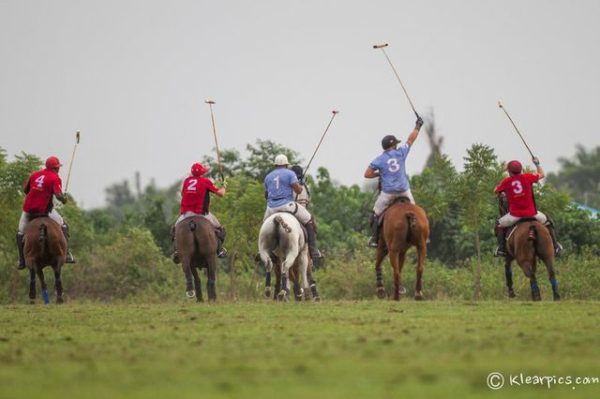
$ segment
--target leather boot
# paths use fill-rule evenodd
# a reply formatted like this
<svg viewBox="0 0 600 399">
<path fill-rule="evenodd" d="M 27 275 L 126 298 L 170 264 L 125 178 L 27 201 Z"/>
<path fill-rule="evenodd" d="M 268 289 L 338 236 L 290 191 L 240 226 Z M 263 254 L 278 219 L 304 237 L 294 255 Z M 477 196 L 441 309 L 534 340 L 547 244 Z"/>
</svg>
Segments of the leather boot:
<svg viewBox="0 0 600 399">
<path fill-rule="evenodd" d="M 379 223 L 378 219 L 379 219 L 375 213 L 374 212 L 371 216 L 371 224 L 372 234 L 368 242 L 368 246 L 373 248 L 377 248 L 378 247 L 379 235 Z"/>
<path fill-rule="evenodd" d="M 69 228 L 68 226 L 65 222 L 61 227 L 63 233 L 65 237 L 67 244 L 67 253 L 65 262 L 68 263 L 72 264 L 76 263 L 76 262 L 70 250 L 69 245 L 70 234 L 69 233 Z"/>
<path fill-rule="evenodd" d="M 228 252 L 224 246 L 223 245 L 226 235 L 225 227 L 221 226 L 220 227 L 215 230 L 215 231 L 217 238 L 217 257 L 222 258 L 226 257 Z"/>
<path fill-rule="evenodd" d="M 497 240 L 497 247 L 494 253 L 495 258 L 496 257 L 505 257 L 506 255 L 506 229 L 503 228 L 498 225 L 496 225 L 495 230 L 495 232 Z"/>
<path fill-rule="evenodd" d="M 549 217 L 548 220 L 545 224 L 549 232 L 553 245 L 555 253 L 555 255 L 559 255 L 562 251 L 563 249 L 562 245 L 558 242 L 556 232 L 554 228 L 554 223 Z"/>
<path fill-rule="evenodd" d="M 17 268 L 18 269 L 20 270 L 25 269 L 26 266 L 24 256 L 24 235 L 20 233 L 17 233 L 16 237 L 16 241 L 18 249 L 19 257 L 19 264 Z"/>
<path fill-rule="evenodd" d="M 172 257 L 172 261 L 176 264 L 180 264 L 181 262 L 180 254 L 179 253 L 176 246 L 175 235 L 175 226 L 171 226 L 171 241 L 173 249 L 173 252 L 171 256 Z"/>
<path fill-rule="evenodd" d="M 313 261 L 313 265 L 317 266 L 319 264 L 319 260 L 323 257 L 321 253 L 316 246 L 316 234 L 312 220 L 306 223 L 305 227 L 307 231 L 307 237 L 310 255 Z"/>
</svg>

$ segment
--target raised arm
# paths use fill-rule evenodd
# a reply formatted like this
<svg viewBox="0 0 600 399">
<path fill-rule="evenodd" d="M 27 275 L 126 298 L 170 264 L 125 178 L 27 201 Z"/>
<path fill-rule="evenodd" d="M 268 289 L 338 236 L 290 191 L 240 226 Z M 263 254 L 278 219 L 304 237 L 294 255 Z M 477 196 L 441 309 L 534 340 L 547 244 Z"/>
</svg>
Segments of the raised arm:
<svg viewBox="0 0 600 399">
<path fill-rule="evenodd" d="M 412 145 L 417 138 L 419 133 L 420 129 L 424 123 L 422 118 L 418 115 L 415 126 L 413 130 L 407 139 L 406 143 L 410 146 L 412 146 Z"/>
<path fill-rule="evenodd" d="M 540 162 L 538 158 L 534 156 L 532 159 L 532 161 L 536 167 L 536 173 L 540 176 L 540 180 L 544 178 L 545 177 L 545 173 L 543 169 L 540 164 Z"/>
</svg>

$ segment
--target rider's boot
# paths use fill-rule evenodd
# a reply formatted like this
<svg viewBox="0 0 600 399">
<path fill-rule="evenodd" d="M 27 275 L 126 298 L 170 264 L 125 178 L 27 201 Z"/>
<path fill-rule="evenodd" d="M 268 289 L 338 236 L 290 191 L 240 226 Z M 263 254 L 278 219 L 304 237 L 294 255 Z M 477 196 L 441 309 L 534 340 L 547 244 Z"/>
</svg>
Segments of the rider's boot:
<svg viewBox="0 0 600 399">
<path fill-rule="evenodd" d="M 494 253 L 495 258 L 496 257 L 505 257 L 506 255 L 506 230 L 499 225 L 497 224 L 495 227 L 495 232 L 497 240 L 497 247 Z"/>
<path fill-rule="evenodd" d="M 20 270 L 25 269 L 26 266 L 24 256 L 24 236 L 22 233 L 18 232 L 16 236 L 16 241 L 18 249 L 19 257 L 19 264 L 17 268 L 18 269 Z"/>
<path fill-rule="evenodd" d="M 181 260 L 180 255 L 177 249 L 175 238 L 175 226 L 173 226 L 172 225 L 170 235 L 171 233 L 171 240 L 173 251 L 171 258 L 174 263 L 177 264 L 181 263 Z"/>
<path fill-rule="evenodd" d="M 379 235 L 379 219 L 375 213 L 372 213 L 371 218 L 371 226 L 372 234 L 368 242 L 368 246 L 373 248 L 377 248 L 378 247 Z"/>
<path fill-rule="evenodd" d="M 316 235 L 314 225 L 312 220 L 306 223 L 305 227 L 307 231 L 307 237 L 310 255 L 313 261 L 313 265 L 318 266 L 323 256 L 316 246 Z"/>
<path fill-rule="evenodd" d="M 225 227 L 221 226 L 219 228 L 215 229 L 215 231 L 217 238 L 217 257 L 222 258 L 226 257 L 228 252 L 224 246 L 223 245 L 226 235 Z"/>
<path fill-rule="evenodd" d="M 555 255 L 559 255 L 562 251 L 563 249 L 562 245 L 558 242 L 556 232 L 554 228 L 554 223 L 549 217 L 547 221 L 546 224 L 545 224 L 549 232 L 553 245 L 555 253 Z"/>
<path fill-rule="evenodd" d="M 67 244 L 67 251 L 66 258 L 65 262 L 68 263 L 74 264 L 76 262 L 70 250 L 69 243 L 70 238 L 69 229 L 68 225 L 65 222 L 61 227 L 63 233 L 65 237 Z"/>
</svg>

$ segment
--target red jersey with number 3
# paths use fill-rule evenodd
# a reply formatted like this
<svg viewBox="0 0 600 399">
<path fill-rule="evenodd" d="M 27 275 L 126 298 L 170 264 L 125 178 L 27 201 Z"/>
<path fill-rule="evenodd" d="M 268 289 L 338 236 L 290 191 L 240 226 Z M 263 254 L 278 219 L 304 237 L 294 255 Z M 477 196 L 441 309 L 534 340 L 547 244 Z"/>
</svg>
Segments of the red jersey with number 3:
<svg viewBox="0 0 600 399">
<path fill-rule="evenodd" d="M 505 178 L 495 189 L 496 193 L 505 192 L 507 196 L 509 207 L 509 213 L 514 216 L 519 217 L 533 217 L 537 212 L 533 191 L 533 183 L 538 182 L 540 178 L 539 174 L 525 173 Z"/>
<path fill-rule="evenodd" d="M 23 206 L 23 211 L 30 213 L 46 213 L 51 211 L 53 206 L 52 201 L 52 196 L 62 194 L 62 181 L 57 173 L 49 169 L 45 169 L 33 173 L 29 178 L 25 186 L 26 195 Z"/>
<path fill-rule="evenodd" d="M 182 196 L 180 210 L 180 214 L 183 214 L 187 212 L 192 212 L 200 214 L 207 214 L 209 206 L 209 198 L 210 192 L 217 192 L 218 190 L 209 178 L 190 176 L 184 180 L 181 193 Z"/>
</svg>

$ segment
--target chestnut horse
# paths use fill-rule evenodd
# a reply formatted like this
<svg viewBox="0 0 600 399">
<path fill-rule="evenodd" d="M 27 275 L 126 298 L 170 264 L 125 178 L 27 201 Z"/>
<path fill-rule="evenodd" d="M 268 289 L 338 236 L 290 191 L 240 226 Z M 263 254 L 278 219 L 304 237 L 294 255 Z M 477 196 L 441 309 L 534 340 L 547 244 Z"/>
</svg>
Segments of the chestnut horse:
<svg viewBox="0 0 600 399">
<path fill-rule="evenodd" d="M 202 302 L 203 300 L 200 278 L 198 272 L 199 268 L 207 268 L 207 289 L 209 301 L 216 301 L 216 281 L 217 263 L 216 259 L 217 239 L 213 226 L 207 219 L 201 216 L 195 216 L 184 219 L 176 227 L 175 234 L 176 246 L 180 254 L 182 265 L 182 269 L 186 279 L 186 297 L 191 298 L 196 297 L 197 302 Z"/>
<path fill-rule="evenodd" d="M 414 297 L 417 301 L 423 299 L 422 277 L 427 249 L 427 241 L 429 234 L 429 224 L 425 211 L 420 207 L 407 201 L 407 199 L 401 199 L 390 206 L 385 212 L 383 218 L 382 234 L 380 234 L 376 258 L 376 293 L 381 300 L 386 297 L 381 266 L 386 254 L 388 254 L 394 275 L 394 300 L 399 300 L 402 293 L 401 282 L 401 273 L 404 265 L 406 253 L 411 246 L 415 246 L 417 251 L 416 283 Z"/>
<path fill-rule="evenodd" d="M 530 281 L 532 300 L 537 301 L 541 300 L 540 290 L 537 283 L 536 276 L 536 263 L 538 258 L 544 263 L 548 272 L 550 282 L 552 287 L 554 300 L 559 300 L 558 284 L 555 276 L 554 263 L 554 247 L 549 233 L 547 227 L 533 219 L 519 221 L 509 234 L 507 241 L 507 255 L 505 259 L 505 274 L 508 293 L 511 298 L 515 297 L 513 287 L 511 263 L 515 259 L 522 269 L 525 275 Z"/>
<path fill-rule="evenodd" d="M 58 304 L 63 303 L 63 289 L 61 277 L 61 269 L 65 262 L 67 251 L 67 243 L 60 226 L 54 221 L 48 217 L 37 217 L 30 221 L 25 229 L 24 236 L 24 255 L 26 266 L 29 270 L 30 276 L 29 295 L 30 303 L 34 304 L 36 295 L 36 281 L 35 279 L 36 273 L 40 281 L 42 296 L 45 304 L 49 304 L 49 297 L 47 285 L 44 278 L 43 269 L 47 266 L 51 266 L 54 272 L 55 282 L 56 300 Z"/>
</svg>

